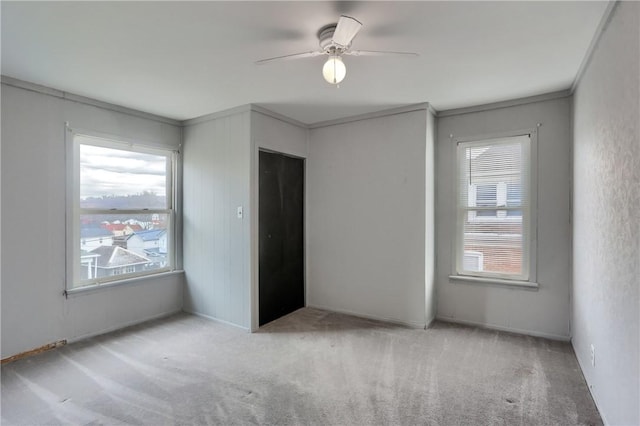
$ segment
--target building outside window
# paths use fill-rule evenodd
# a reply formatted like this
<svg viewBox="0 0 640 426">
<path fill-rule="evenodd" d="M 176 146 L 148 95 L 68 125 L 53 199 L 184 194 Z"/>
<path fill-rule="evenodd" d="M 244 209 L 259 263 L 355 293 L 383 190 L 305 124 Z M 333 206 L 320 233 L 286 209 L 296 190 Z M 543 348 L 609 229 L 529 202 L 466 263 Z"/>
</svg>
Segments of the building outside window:
<svg viewBox="0 0 640 426">
<path fill-rule="evenodd" d="M 68 243 L 67 241 L 68 267 L 67 290 L 140 276 L 170 271 L 173 267 L 174 175 L 175 154 L 171 151 L 149 147 L 69 130 L 71 136 L 69 157 L 73 166 L 69 176 L 70 205 Z M 158 255 L 127 247 L 126 240 L 144 237 L 150 234 L 164 236 L 162 251 L 162 263 L 157 260 Z"/>
</svg>

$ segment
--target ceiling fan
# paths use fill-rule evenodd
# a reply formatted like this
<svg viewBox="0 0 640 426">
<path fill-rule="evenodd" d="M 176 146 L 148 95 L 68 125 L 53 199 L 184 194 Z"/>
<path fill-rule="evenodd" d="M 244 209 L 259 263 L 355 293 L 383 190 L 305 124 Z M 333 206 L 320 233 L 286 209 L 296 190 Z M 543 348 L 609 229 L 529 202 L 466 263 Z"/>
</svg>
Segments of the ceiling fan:
<svg viewBox="0 0 640 426">
<path fill-rule="evenodd" d="M 330 24 L 323 27 L 319 30 L 318 35 L 320 50 L 286 55 L 259 60 L 255 63 L 260 65 L 277 61 L 314 57 L 322 55 L 328 55 L 329 57 L 325 63 L 322 70 L 323 76 L 328 83 L 334 84 L 338 84 L 346 77 L 346 67 L 342 59 L 342 55 L 363 56 L 418 56 L 418 53 L 408 52 L 384 51 L 358 50 L 351 50 L 351 43 L 362 27 L 362 23 L 352 17 L 341 15 L 337 24 Z"/>
</svg>

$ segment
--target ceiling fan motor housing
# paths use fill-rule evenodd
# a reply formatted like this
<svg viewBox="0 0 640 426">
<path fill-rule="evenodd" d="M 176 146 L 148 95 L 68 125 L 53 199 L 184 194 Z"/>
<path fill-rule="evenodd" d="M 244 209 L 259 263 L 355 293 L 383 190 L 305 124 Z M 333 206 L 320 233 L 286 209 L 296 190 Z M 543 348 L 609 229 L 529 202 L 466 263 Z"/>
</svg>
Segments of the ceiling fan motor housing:
<svg viewBox="0 0 640 426">
<path fill-rule="evenodd" d="M 333 41 L 333 37 L 337 24 L 332 24 L 321 29 L 318 34 L 320 48 L 327 54 L 340 54 L 347 50 L 351 46 L 342 46 L 334 42 Z"/>
</svg>

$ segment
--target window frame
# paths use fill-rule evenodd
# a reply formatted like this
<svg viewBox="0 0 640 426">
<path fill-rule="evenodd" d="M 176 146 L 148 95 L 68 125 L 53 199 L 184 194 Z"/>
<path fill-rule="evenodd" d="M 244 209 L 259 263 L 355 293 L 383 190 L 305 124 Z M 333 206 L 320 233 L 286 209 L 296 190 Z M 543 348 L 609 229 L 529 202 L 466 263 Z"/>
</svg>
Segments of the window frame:
<svg viewBox="0 0 640 426">
<path fill-rule="evenodd" d="M 524 287 L 538 288 L 537 279 L 537 174 L 538 148 L 538 131 L 537 126 L 533 128 L 466 137 L 451 138 L 455 144 L 454 153 L 453 181 L 455 187 L 453 200 L 455 213 L 454 230 L 455 239 L 452 245 L 452 270 L 451 279 L 472 282 Z M 469 208 L 462 208 L 459 203 L 461 190 L 459 180 L 461 163 L 460 159 L 464 148 L 474 145 L 485 145 L 492 140 L 503 139 L 529 135 L 528 176 L 529 204 L 526 212 L 521 207 L 523 226 L 523 273 L 519 275 L 496 273 L 481 271 L 467 271 L 463 269 L 464 255 L 464 246 L 463 215 L 468 213 Z M 514 221 L 520 217 L 507 216 L 503 218 L 484 216 L 478 216 L 471 219 L 471 222 Z M 487 207 L 486 209 L 501 210 L 509 211 L 505 209 Z"/>
<path fill-rule="evenodd" d="M 157 275 L 176 272 L 178 263 L 177 242 L 177 217 L 179 152 L 174 149 L 143 142 L 120 136 L 72 127 L 65 122 L 66 162 L 67 177 L 66 184 L 66 238 L 65 251 L 66 263 L 64 295 L 116 285 L 132 283 Z M 81 214 L 165 214 L 169 221 L 166 229 L 167 241 L 167 266 L 158 269 L 80 280 L 79 271 L 76 264 L 81 252 L 80 220 Z M 85 144 L 126 151 L 165 156 L 168 160 L 166 182 L 166 197 L 167 203 L 164 209 L 89 209 L 80 207 L 80 142 L 78 136 L 93 138 L 95 143 Z"/>
</svg>

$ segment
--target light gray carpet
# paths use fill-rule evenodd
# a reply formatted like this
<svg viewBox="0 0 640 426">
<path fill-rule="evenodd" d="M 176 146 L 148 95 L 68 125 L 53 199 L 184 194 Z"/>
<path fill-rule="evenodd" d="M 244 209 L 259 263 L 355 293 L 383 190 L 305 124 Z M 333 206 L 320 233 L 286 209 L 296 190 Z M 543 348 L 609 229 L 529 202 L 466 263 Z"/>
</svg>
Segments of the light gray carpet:
<svg viewBox="0 0 640 426">
<path fill-rule="evenodd" d="M 274 424 L 352 425 L 369 424 L 496 425 L 545 425 L 602 424 L 569 344 L 565 343 L 438 322 L 427 331 L 407 328 L 306 308 L 263 327 L 260 332 L 252 334 L 194 316 L 182 314 L 94 338 L 3 366 L 1 390 L 2 424 L 225 424 Z"/>
</svg>

